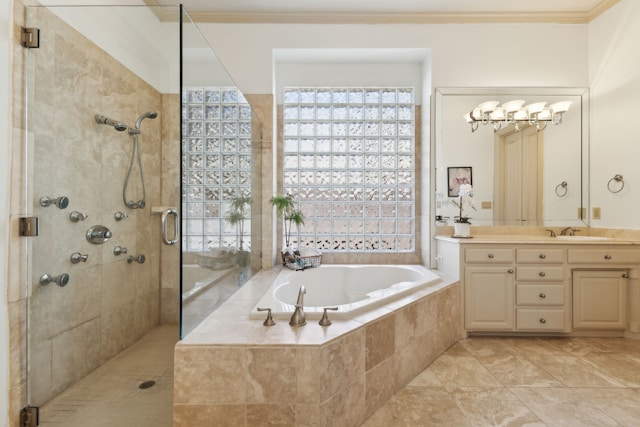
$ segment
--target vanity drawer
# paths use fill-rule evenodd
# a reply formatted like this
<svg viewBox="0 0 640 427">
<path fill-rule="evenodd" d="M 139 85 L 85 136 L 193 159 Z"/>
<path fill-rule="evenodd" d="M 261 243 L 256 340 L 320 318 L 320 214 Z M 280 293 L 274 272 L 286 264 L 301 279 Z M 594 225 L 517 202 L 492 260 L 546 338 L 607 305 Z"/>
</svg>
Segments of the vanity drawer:
<svg viewBox="0 0 640 427">
<path fill-rule="evenodd" d="M 557 249 L 542 248 L 538 249 L 516 249 L 516 258 L 518 263 L 563 263 L 565 259 L 565 249 Z"/>
<path fill-rule="evenodd" d="M 540 266 L 518 266 L 516 270 L 516 280 L 531 281 L 564 281 L 564 267 L 556 266 L 538 265 Z"/>
<path fill-rule="evenodd" d="M 516 288 L 516 305 L 564 305 L 564 287 L 562 283 L 557 284 L 533 285 L 526 285 L 518 284 Z"/>
<path fill-rule="evenodd" d="M 516 311 L 516 326 L 517 330 L 542 331 L 562 331 L 564 328 L 564 321 L 565 313 L 564 309 L 545 309 L 523 308 L 518 308 Z"/>
<path fill-rule="evenodd" d="M 467 248 L 465 251 L 465 263 L 508 263 L 513 262 L 514 258 L 514 249 L 498 248 Z"/>
<path fill-rule="evenodd" d="M 568 250 L 568 262 L 574 264 L 636 264 L 640 263 L 640 251 L 634 250 L 604 249 L 580 249 Z"/>
</svg>

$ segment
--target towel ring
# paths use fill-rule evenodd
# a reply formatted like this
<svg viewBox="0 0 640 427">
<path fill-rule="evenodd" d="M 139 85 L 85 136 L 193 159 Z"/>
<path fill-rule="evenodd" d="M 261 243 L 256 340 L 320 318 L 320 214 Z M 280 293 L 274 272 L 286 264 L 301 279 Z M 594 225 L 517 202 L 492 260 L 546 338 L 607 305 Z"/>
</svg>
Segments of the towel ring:
<svg viewBox="0 0 640 427">
<path fill-rule="evenodd" d="M 564 197 L 567 193 L 567 187 L 568 185 L 566 181 L 563 181 L 555 187 L 555 192 L 558 197 Z"/>
<path fill-rule="evenodd" d="M 623 176 L 619 174 L 616 174 L 615 176 L 608 181 L 607 187 L 610 192 L 615 193 L 619 193 L 624 187 L 624 183 Z M 614 183 L 620 183 L 620 187 L 616 190 L 612 189 L 612 183 L 616 182 Z"/>
</svg>

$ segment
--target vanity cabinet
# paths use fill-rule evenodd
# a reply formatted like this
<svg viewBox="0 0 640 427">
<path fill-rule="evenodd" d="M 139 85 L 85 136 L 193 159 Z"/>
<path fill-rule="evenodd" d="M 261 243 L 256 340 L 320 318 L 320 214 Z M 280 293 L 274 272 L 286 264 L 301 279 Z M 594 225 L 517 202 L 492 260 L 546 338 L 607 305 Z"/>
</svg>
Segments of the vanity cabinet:
<svg viewBox="0 0 640 427">
<path fill-rule="evenodd" d="M 565 263 L 565 250 L 556 248 L 542 247 L 534 248 L 517 248 L 516 285 L 516 331 L 536 332 L 545 331 L 561 332 L 567 329 L 565 320 L 567 316 L 566 297 L 568 290 Z"/>
<path fill-rule="evenodd" d="M 480 331 L 508 331 L 513 330 L 515 324 L 513 308 L 514 288 L 514 279 L 513 268 L 508 266 L 467 266 L 464 273 L 464 281 L 467 285 L 465 289 L 465 326 L 467 330 Z"/>
<path fill-rule="evenodd" d="M 568 249 L 568 261 L 573 273 L 573 288 L 572 303 L 573 309 L 572 322 L 574 330 L 624 330 L 627 325 L 627 314 L 629 278 L 628 269 L 637 267 L 640 262 L 640 251 L 634 248 L 620 248 L 604 246 L 598 247 Z"/>
<path fill-rule="evenodd" d="M 515 323 L 515 318 L 513 310 L 514 288 L 514 250 L 510 248 L 465 248 L 464 253 L 465 266 L 464 270 L 465 296 L 465 326 L 467 330 L 480 331 L 506 331 L 513 330 Z"/>
<path fill-rule="evenodd" d="M 626 270 L 573 270 L 573 329 L 625 329 L 626 325 L 627 289 L 627 279 L 628 275 Z"/>
<path fill-rule="evenodd" d="M 634 279 L 628 277 L 640 274 L 640 248 L 634 243 L 622 241 L 614 243 L 568 243 L 552 241 L 530 243 L 526 237 L 515 241 L 487 236 L 468 241 L 445 238 L 438 242 L 439 263 L 448 266 L 448 271 L 454 271 L 453 265 L 457 265 L 464 295 L 464 323 L 466 331 L 481 333 L 494 332 L 499 333 L 564 334 L 608 331 L 618 333 L 626 330 L 636 308 L 628 307 Z"/>
</svg>

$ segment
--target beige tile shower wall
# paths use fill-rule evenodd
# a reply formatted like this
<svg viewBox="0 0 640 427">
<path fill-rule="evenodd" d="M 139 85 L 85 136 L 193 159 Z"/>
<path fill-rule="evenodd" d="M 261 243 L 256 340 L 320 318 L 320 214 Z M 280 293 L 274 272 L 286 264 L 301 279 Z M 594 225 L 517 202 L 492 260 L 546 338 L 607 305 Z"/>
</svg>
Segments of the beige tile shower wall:
<svg viewBox="0 0 640 427">
<path fill-rule="evenodd" d="M 44 8 L 37 11 L 41 38 L 41 48 L 29 50 L 30 81 L 29 110 L 29 139 L 33 145 L 33 191 L 26 197 L 33 213 L 40 218 L 40 236 L 32 240 L 33 250 L 32 277 L 29 282 L 31 298 L 29 336 L 31 368 L 35 374 L 30 384 L 31 404 L 41 404 L 82 377 L 131 344 L 159 322 L 160 295 L 159 291 L 160 229 L 159 218 L 151 216 L 150 207 L 160 205 L 162 97 L 158 92 Z M 117 132 L 112 127 L 95 124 L 94 115 L 99 113 L 133 125 L 139 115 L 151 109 L 161 112 L 158 119 L 142 121 L 140 140 L 146 189 L 147 208 L 138 210 L 127 209 L 122 200 L 122 189 L 132 150 L 132 137 L 126 132 Z M 84 236 L 88 228 L 96 224 L 106 225 L 113 233 L 113 238 L 101 245 L 90 244 Z M 38 278 L 45 273 L 56 275 L 67 272 L 71 279 L 66 287 L 38 284 Z M 69 196 L 69 207 L 63 210 L 53 206 L 42 208 L 38 202 L 41 196 L 60 197 Z M 114 256 L 113 250 L 116 245 L 126 247 L 129 255 L 145 254 L 146 263 L 127 263 L 127 255 Z M 139 175 L 134 161 L 134 170 L 130 179 L 129 198 L 141 199 Z M 88 219 L 75 223 L 69 221 L 69 213 L 75 210 L 87 213 Z M 89 255 L 86 263 L 72 264 L 69 258 L 74 251 Z M 124 221 L 115 221 L 114 213 L 122 210 L 130 216 Z"/>
</svg>

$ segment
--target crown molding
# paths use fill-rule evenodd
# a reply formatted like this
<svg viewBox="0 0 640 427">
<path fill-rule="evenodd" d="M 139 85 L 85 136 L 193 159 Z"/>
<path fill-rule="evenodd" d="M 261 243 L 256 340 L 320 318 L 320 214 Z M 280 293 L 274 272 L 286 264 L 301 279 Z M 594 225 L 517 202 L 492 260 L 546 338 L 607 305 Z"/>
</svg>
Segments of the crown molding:
<svg viewBox="0 0 640 427">
<path fill-rule="evenodd" d="M 298 12 L 222 12 L 187 10 L 188 14 L 193 21 L 199 23 L 268 24 L 418 24 L 495 24 L 542 23 L 581 24 L 588 23 L 619 2 L 619 0 L 602 0 L 592 9 L 586 12 L 425 12 L 403 13 L 355 12 L 347 13 L 325 12 L 302 13 Z M 175 13 L 164 13 L 162 7 L 158 7 L 153 9 L 161 21 L 176 21 Z M 157 0 L 145 0 L 145 4 L 152 6 L 160 6 Z"/>
</svg>

